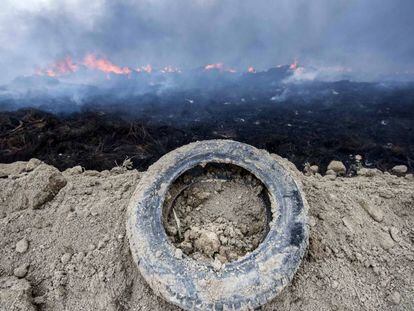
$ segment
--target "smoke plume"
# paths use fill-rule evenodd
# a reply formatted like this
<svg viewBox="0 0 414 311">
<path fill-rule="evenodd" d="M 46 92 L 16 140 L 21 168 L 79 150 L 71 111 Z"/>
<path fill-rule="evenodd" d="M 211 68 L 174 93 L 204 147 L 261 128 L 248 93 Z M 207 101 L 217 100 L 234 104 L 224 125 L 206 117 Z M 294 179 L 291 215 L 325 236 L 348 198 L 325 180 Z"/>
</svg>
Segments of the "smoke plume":
<svg viewBox="0 0 414 311">
<path fill-rule="evenodd" d="M 98 66 L 116 65 L 122 68 L 144 68 L 149 65 L 160 68 L 192 68 L 209 64 L 222 63 L 231 68 L 247 69 L 251 66 L 258 70 L 282 64 L 290 63 L 296 58 L 302 63 L 314 66 L 347 68 L 356 73 L 365 73 L 372 76 L 383 74 L 414 71 L 414 19 L 412 15 L 414 4 L 413 0 L 335 0 L 245 0 L 145 0 L 97 1 L 68 0 L 62 1 L 42 0 L 30 0 L 24 1 L 2 0 L 0 7 L 0 83 L 5 83 L 19 75 L 28 75 L 58 60 L 84 59 L 86 55 L 99 55 L 114 62 Z M 73 71 L 76 65 L 66 61 L 54 69 Z M 91 64 L 97 59 L 89 59 Z M 119 67 L 110 67 L 115 71 Z"/>
</svg>

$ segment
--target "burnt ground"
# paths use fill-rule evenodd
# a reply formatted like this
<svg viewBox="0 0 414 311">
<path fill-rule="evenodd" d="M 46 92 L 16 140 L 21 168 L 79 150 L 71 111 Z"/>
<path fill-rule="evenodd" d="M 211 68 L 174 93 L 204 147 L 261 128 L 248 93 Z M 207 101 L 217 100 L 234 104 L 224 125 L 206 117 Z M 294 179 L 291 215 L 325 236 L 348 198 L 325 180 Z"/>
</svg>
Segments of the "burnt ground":
<svg viewBox="0 0 414 311">
<path fill-rule="evenodd" d="M 300 168 L 307 162 L 319 165 L 323 171 L 331 159 L 343 160 L 352 173 L 353 156 L 359 154 L 363 156 L 365 166 L 387 170 L 398 164 L 406 164 L 412 172 L 414 168 L 414 86 L 389 89 L 362 83 L 346 82 L 324 83 L 270 90 L 229 89 L 207 93 L 200 90 L 173 93 L 166 95 L 144 95 L 120 99 L 108 96 L 94 97 L 74 112 L 69 113 L 55 110 L 50 104 L 34 109 L 24 109 L 0 112 L 0 162 L 7 163 L 36 157 L 62 170 L 77 165 L 90 169 L 102 170 L 112 168 L 115 163 L 121 164 L 126 157 L 131 157 L 135 167 L 142 171 L 168 151 L 192 141 L 219 138 L 226 138 L 248 143 L 288 158 Z"/>
</svg>

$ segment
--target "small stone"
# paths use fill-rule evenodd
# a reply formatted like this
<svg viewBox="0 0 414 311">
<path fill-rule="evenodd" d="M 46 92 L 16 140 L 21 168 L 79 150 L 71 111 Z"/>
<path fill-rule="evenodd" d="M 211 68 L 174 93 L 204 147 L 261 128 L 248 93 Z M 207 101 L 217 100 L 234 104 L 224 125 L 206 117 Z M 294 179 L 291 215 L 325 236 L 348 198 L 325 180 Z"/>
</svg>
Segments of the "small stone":
<svg viewBox="0 0 414 311">
<path fill-rule="evenodd" d="M 176 249 L 174 254 L 175 258 L 180 259 L 182 259 L 183 255 L 183 254 L 182 250 L 177 248 L 178 249 Z"/>
<path fill-rule="evenodd" d="M 23 278 L 27 275 L 28 271 L 29 264 L 23 264 L 16 268 L 15 268 L 13 272 L 15 276 L 19 278 Z"/>
<path fill-rule="evenodd" d="M 29 160 L 26 166 L 26 171 L 29 172 L 33 170 L 43 162 L 38 159 L 34 158 L 33 158 Z"/>
<path fill-rule="evenodd" d="M 16 252 L 20 253 L 24 253 L 28 250 L 29 244 L 27 239 L 25 238 L 22 239 L 16 243 L 15 250 L 16 248 Z"/>
<path fill-rule="evenodd" d="M 95 245 L 91 243 L 91 244 L 88 245 L 88 249 L 91 251 L 92 251 L 97 247 Z"/>
<path fill-rule="evenodd" d="M 330 174 L 325 176 L 327 177 L 326 178 L 332 181 L 336 179 L 336 175 Z"/>
<path fill-rule="evenodd" d="M 391 301 L 396 305 L 400 304 L 401 300 L 401 296 L 399 292 L 395 292 L 393 293 L 392 293 L 391 297 Z"/>
<path fill-rule="evenodd" d="M 81 166 L 76 166 L 65 170 L 64 172 L 65 174 L 74 175 L 80 174 L 84 171 L 83 170 Z"/>
<path fill-rule="evenodd" d="M 325 175 L 328 176 L 333 175 L 331 176 L 336 176 L 337 174 L 332 170 L 330 169 L 326 171 Z"/>
<path fill-rule="evenodd" d="M 309 163 L 305 163 L 304 168 L 304 174 L 307 176 L 315 175 L 319 171 L 319 167 L 316 165 L 312 165 L 312 167 Z"/>
<path fill-rule="evenodd" d="M 376 221 L 378 222 L 382 222 L 384 218 L 384 215 L 382 211 L 379 207 L 374 207 L 369 204 L 365 201 L 360 201 L 359 203 L 362 208 Z"/>
<path fill-rule="evenodd" d="M 381 247 L 385 250 L 387 250 L 391 249 L 394 245 L 395 244 L 393 240 L 389 234 L 386 234 L 381 238 L 380 243 Z"/>
<path fill-rule="evenodd" d="M 408 169 L 407 166 L 403 165 L 396 165 L 398 166 L 394 166 L 391 170 L 392 173 L 396 175 L 400 176 L 406 173 L 407 173 Z"/>
<path fill-rule="evenodd" d="M 338 288 L 339 284 L 338 282 L 334 280 L 332 283 L 332 285 L 331 285 L 333 289 L 334 289 Z"/>
<path fill-rule="evenodd" d="M 218 252 L 220 246 L 220 242 L 218 237 L 216 233 L 210 231 L 204 230 L 201 233 L 199 238 L 194 242 L 196 249 L 197 249 L 201 251 L 208 256 L 212 256 L 214 253 Z"/>
<path fill-rule="evenodd" d="M 238 257 L 237 253 L 233 252 L 234 251 L 230 251 L 227 253 L 227 257 L 228 261 L 233 261 L 238 259 Z"/>
<path fill-rule="evenodd" d="M 61 258 L 61 260 L 62 264 L 66 265 L 70 260 L 72 256 L 70 253 L 64 253 Z"/>
<path fill-rule="evenodd" d="M 360 161 L 361 161 L 363 157 L 361 155 L 357 154 L 356 156 L 355 154 L 355 160 L 359 162 Z"/>
<path fill-rule="evenodd" d="M 412 174 L 406 174 L 405 177 L 407 180 L 414 180 L 414 175 Z"/>
<path fill-rule="evenodd" d="M 312 228 L 313 227 L 316 225 L 316 221 L 315 217 L 311 216 L 309 218 L 309 224 Z"/>
<path fill-rule="evenodd" d="M 320 168 L 316 165 L 312 165 L 311 167 L 310 165 L 310 171 L 314 174 L 318 173 L 319 169 Z"/>
<path fill-rule="evenodd" d="M 394 194 L 392 192 L 385 189 L 379 189 L 378 192 L 379 192 L 379 196 L 383 198 L 389 199 L 394 197 Z"/>
<path fill-rule="evenodd" d="M 377 176 L 381 174 L 382 172 L 380 170 L 376 169 L 361 168 L 357 173 L 358 176 L 371 177 Z"/>
<path fill-rule="evenodd" d="M 177 235 L 178 231 L 176 227 L 174 226 L 166 226 L 165 228 L 169 236 L 173 236 Z"/>
<path fill-rule="evenodd" d="M 221 269 L 222 265 L 221 261 L 216 257 L 213 263 L 212 264 L 213 268 L 215 271 L 219 271 Z"/>
<path fill-rule="evenodd" d="M 43 208 L 46 203 L 51 201 L 57 194 L 67 183 L 66 179 L 59 170 L 53 167 L 49 166 L 45 164 L 40 164 L 35 170 L 28 175 L 27 183 L 35 185 L 34 189 L 35 191 L 26 192 L 26 195 L 28 203 L 28 207 L 35 209 L 39 209 Z"/>
<path fill-rule="evenodd" d="M 336 174 L 340 175 L 344 175 L 346 172 L 346 168 L 344 164 L 340 161 L 331 161 L 328 166 L 327 169 L 327 170 L 331 170 L 335 172 Z"/>
<path fill-rule="evenodd" d="M 389 232 L 393 240 L 398 243 L 399 241 L 400 243 L 401 239 L 399 235 L 399 230 L 397 228 L 393 227 L 392 226 L 389 230 Z"/>
</svg>

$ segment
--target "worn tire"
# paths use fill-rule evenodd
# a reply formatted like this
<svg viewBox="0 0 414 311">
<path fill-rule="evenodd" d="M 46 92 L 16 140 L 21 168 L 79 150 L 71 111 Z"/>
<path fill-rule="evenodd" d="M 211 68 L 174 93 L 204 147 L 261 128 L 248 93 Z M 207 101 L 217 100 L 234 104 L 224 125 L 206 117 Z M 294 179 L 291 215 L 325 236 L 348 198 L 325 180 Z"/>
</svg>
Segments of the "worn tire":
<svg viewBox="0 0 414 311">
<path fill-rule="evenodd" d="M 188 310 L 238 310 L 253 309 L 264 304 L 273 298 L 290 282 L 299 266 L 308 244 L 307 205 L 304 195 L 297 183 L 289 172 L 266 151 L 259 150 L 249 145 L 229 140 L 211 140 L 192 143 L 177 149 L 167 154 L 149 168 L 138 185 L 128 207 L 127 228 L 132 255 L 141 273 L 155 293 L 171 303 Z M 200 263 L 186 256 L 176 259 L 175 252 L 176 248 L 168 241 L 162 222 L 162 209 L 165 195 L 172 182 L 183 173 L 199 164 L 210 162 L 230 163 L 241 167 L 251 172 L 267 187 L 273 211 L 273 216 L 267 236 L 257 249 L 238 260 L 227 264 L 217 272 L 213 268 Z"/>
</svg>

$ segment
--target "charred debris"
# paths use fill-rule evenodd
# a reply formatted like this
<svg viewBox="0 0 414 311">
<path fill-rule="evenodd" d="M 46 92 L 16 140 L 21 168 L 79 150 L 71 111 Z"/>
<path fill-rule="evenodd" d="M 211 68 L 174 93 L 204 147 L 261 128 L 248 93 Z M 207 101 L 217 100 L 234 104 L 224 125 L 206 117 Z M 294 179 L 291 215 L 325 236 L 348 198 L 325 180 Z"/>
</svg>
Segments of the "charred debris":
<svg viewBox="0 0 414 311">
<path fill-rule="evenodd" d="M 197 88 L 179 91 L 151 92 L 139 95 L 120 96 L 107 93 L 95 93 L 79 105 L 68 99 L 60 98 L 58 104 L 54 99 L 44 98 L 44 102 L 35 108 L 21 108 L 13 111 L 13 102 L 7 99 L 0 102 L 0 162 L 11 162 L 36 157 L 63 170 L 79 164 L 87 169 L 105 170 L 123 162 L 128 156 L 137 169 L 145 169 L 165 153 L 192 141 L 207 139 L 222 138 L 238 140 L 286 157 L 302 169 L 305 163 L 317 164 L 323 171 L 332 159 L 338 159 L 346 164 L 351 175 L 355 155 L 361 155 L 365 166 L 388 170 L 399 164 L 407 165 L 411 172 L 414 168 L 414 85 L 409 83 L 401 85 L 341 81 L 337 82 L 312 82 L 270 85 L 259 80 L 256 84 L 228 84 L 220 88 L 205 89 Z M 260 87 L 263 82 L 267 87 Z"/>
</svg>

